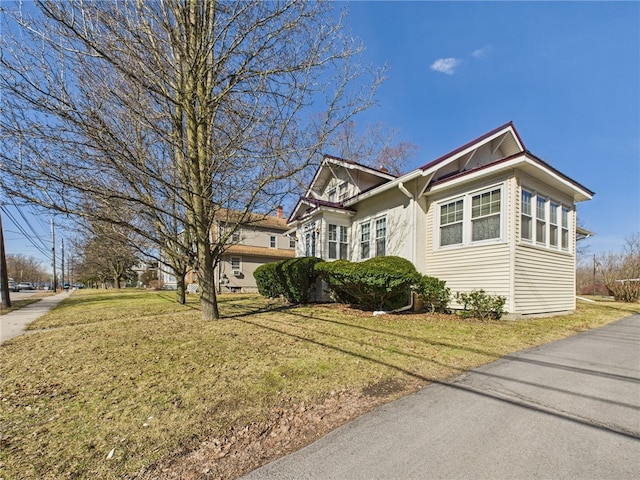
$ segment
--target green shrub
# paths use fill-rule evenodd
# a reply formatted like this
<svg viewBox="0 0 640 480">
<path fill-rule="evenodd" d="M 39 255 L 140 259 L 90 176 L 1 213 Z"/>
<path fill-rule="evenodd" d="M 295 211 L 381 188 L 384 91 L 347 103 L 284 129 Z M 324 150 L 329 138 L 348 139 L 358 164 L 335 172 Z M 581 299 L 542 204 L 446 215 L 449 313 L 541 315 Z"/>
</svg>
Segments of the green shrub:
<svg viewBox="0 0 640 480">
<path fill-rule="evenodd" d="M 354 304 L 366 310 L 394 310 L 407 304 L 412 286 L 416 285 L 420 280 L 420 275 L 410 261 L 399 257 L 388 256 L 384 257 L 377 257 L 361 262 L 351 262 L 344 260 L 324 263 L 316 266 L 316 270 L 327 282 L 332 292 L 332 296 L 337 300 Z"/>
<path fill-rule="evenodd" d="M 500 319 L 504 313 L 503 309 L 506 302 L 506 297 L 497 295 L 490 295 L 481 289 L 479 290 L 474 290 L 469 293 L 457 292 L 455 296 L 456 301 L 463 305 L 463 310 L 459 313 L 464 317 L 473 317 L 481 320 L 494 319 Z"/>
<path fill-rule="evenodd" d="M 281 287 L 281 283 L 278 279 L 276 273 L 276 262 L 271 262 L 273 263 L 264 264 L 255 269 L 254 274 L 253 274 L 257 284 L 258 291 L 263 297 L 272 298 L 278 297 L 283 294 L 283 290 Z"/>
<path fill-rule="evenodd" d="M 451 295 L 450 289 L 446 287 L 446 282 L 435 277 L 427 276 L 422 276 L 415 290 L 422 300 L 426 308 L 432 313 L 446 313 L 448 310 L 448 306 L 450 301 Z"/>
<path fill-rule="evenodd" d="M 254 273 L 259 293 L 263 296 L 273 298 L 281 295 L 285 297 L 288 302 L 296 304 L 307 303 L 309 299 L 310 287 L 317 277 L 314 266 L 323 260 L 313 257 L 299 257 L 266 264 L 258 267 Z"/>
</svg>

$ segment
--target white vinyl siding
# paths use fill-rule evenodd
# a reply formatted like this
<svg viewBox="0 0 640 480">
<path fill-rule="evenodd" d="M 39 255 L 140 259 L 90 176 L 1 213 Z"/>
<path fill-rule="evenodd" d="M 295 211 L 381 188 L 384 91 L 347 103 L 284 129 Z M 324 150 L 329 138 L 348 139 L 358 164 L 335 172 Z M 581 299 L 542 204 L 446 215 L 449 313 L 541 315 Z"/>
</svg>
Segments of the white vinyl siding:
<svg viewBox="0 0 640 480">
<path fill-rule="evenodd" d="M 520 314 L 527 314 L 575 310 L 575 264 L 574 257 L 560 252 L 554 252 L 550 250 L 533 248 L 525 245 L 516 247 L 516 253 L 514 273 L 515 291 L 515 311 Z"/>
<path fill-rule="evenodd" d="M 453 292 L 469 292 L 474 289 L 483 289 L 488 293 L 494 295 L 500 295 L 510 298 L 510 279 L 511 269 L 510 265 L 509 244 L 490 244 L 488 245 L 456 249 L 447 249 L 437 250 L 427 257 L 427 274 L 446 281 L 446 285 Z"/>
</svg>

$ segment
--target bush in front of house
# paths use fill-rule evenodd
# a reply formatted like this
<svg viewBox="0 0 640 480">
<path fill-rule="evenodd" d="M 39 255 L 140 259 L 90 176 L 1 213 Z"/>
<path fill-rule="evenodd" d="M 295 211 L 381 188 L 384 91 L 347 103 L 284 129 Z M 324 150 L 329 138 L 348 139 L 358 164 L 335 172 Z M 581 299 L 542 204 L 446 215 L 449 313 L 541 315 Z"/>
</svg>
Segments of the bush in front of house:
<svg viewBox="0 0 640 480">
<path fill-rule="evenodd" d="M 324 260 L 314 257 L 299 257 L 280 261 L 262 265 L 256 269 L 254 273 L 259 293 L 265 297 L 274 298 L 282 295 L 289 303 L 298 304 L 308 303 L 311 285 L 315 282 L 317 275 L 315 271 L 315 265 Z"/>
<path fill-rule="evenodd" d="M 455 296 L 456 301 L 463 306 L 463 310 L 458 313 L 465 318 L 472 317 L 482 320 L 493 319 L 500 319 L 504 313 L 503 309 L 506 302 L 506 297 L 497 295 L 492 295 L 488 294 L 482 289 L 478 290 L 473 290 L 469 293 L 457 292 Z"/>
<path fill-rule="evenodd" d="M 256 268 L 253 274 L 257 284 L 258 292 L 263 296 L 269 298 L 275 298 L 279 296 L 284 292 L 280 285 L 281 282 L 278 280 L 276 272 L 276 262 L 271 263 L 263 264 Z"/>
<path fill-rule="evenodd" d="M 432 313 L 448 313 L 448 307 L 451 297 L 451 290 L 446 286 L 446 282 L 435 277 L 427 276 L 426 275 L 421 277 L 420 281 L 415 287 L 415 291 L 423 301 L 425 307 Z"/>
<path fill-rule="evenodd" d="M 327 283 L 332 292 L 332 297 L 338 301 L 354 304 L 365 310 L 393 310 L 408 304 L 410 300 L 411 288 L 419 282 L 421 277 L 411 262 L 400 257 L 390 256 L 372 258 L 361 262 L 352 262 L 344 260 L 323 263 L 316 266 L 316 270 Z"/>
</svg>

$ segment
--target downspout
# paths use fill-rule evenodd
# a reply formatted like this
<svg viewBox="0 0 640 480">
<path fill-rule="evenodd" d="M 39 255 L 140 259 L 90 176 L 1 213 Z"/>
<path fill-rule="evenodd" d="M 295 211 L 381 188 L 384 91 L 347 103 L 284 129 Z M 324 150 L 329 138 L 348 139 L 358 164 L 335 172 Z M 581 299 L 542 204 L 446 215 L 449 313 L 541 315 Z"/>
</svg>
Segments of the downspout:
<svg viewBox="0 0 640 480">
<path fill-rule="evenodd" d="M 373 316 L 385 315 L 386 314 L 400 313 L 408 310 L 413 309 L 414 305 L 414 287 L 411 287 L 409 293 L 410 298 L 409 300 L 409 304 L 394 310 L 390 311 L 375 311 L 373 312 Z"/>
<path fill-rule="evenodd" d="M 411 245 L 410 249 L 411 255 L 411 263 L 415 266 L 415 249 L 416 245 L 415 236 L 415 199 L 413 194 L 405 187 L 403 182 L 400 182 L 398 185 L 399 190 L 407 196 L 410 200 L 411 211 L 410 214 L 410 235 Z"/>
</svg>

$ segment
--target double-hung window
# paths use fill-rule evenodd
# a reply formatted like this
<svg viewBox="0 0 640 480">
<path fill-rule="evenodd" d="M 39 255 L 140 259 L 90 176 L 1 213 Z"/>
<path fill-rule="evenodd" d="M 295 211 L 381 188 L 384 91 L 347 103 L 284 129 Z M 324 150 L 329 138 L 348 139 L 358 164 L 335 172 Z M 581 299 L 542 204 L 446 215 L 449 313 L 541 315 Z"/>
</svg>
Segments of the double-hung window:
<svg viewBox="0 0 640 480">
<path fill-rule="evenodd" d="M 377 256 L 382 256 L 386 255 L 386 217 L 382 217 L 375 220 L 375 241 L 376 239 L 375 246 L 376 249 L 375 254 Z"/>
<path fill-rule="evenodd" d="M 463 239 L 463 223 L 464 201 L 462 198 L 440 206 L 440 246 L 444 246 L 457 244 L 461 244 Z"/>
<path fill-rule="evenodd" d="M 569 250 L 569 209 L 563 206 L 561 209 L 561 222 L 562 227 L 561 232 L 561 248 L 564 250 Z"/>
<path fill-rule="evenodd" d="M 472 212 L 471 216 L 472 230 L 472 242 L 500 238 L 501 212 L 501 189 L 498 188 L 493 190 L 472 196 Z"/>
<path fill-rule="evenodd" d="M 558 244 L 558 236 L 559 232 L 558 227 L 558 204 L 554 202 L 550 202 L 549 219 L 549 246 L 553 248 L 557 248 Z"/>
<path fill-rule="evenodd" d="M 371 227 L 370 223 L 366 222 L 361 224 L 360 229 L 360 255 L 361 259 L 365 259 L 369 258 L 370 254 Z"/>
<path fill-rule="evenodd" d="M 533 222 L 532 213 L 532 194 L 526 190 L 522 190 L 521 195 L 521 239 L 532 241 L 532 226 Z"/>
<path fill-rule="evenodd" d="M 347 182 L 344 182 L 338 186 L 338 201 L 341 202 L 345 200 L 346 200 L 348 192 L 348 186 Z"/>
<path fill-rule="evenodd" d="M 481 242 L 501 240 L 503 219 L 502 210 L 503 205 L 502 194 L 502 186 L 496 186 L 489 189 L 469 193 L 459 198 L 444 201 L 438 205 L 439 221 L 438 225 L 439 233 L 439 247 L 462 245 L 470 245 Z"/>
<path fill-rule="evenodd" d="M 339 225 L 328 224 L 328 259 L 347 259 L 348 255 L 348 242 L 347 227 Z"/>
<path fill-rule="evenodd" d="M 339 246 L 339 259 L 348 259 L 348 232 L 346 226 L 339 226 L 339 232 L 338 236 Z"/>
<path fill-rule="evenodd" d="M 276 236 L 272 236 L 274 235 L 270 236 L 269 247 L 273 249 L 274 248 L 276 248 L 277 244 L 277 240 Z"/>
<path fill-rule="evenodd" d="M 536 243 L 542 244 L 546 244 L 546 229 L 547 225 L 546 218 L 546 198 L 537 195 L 536 208 Z"/>
</svg>

